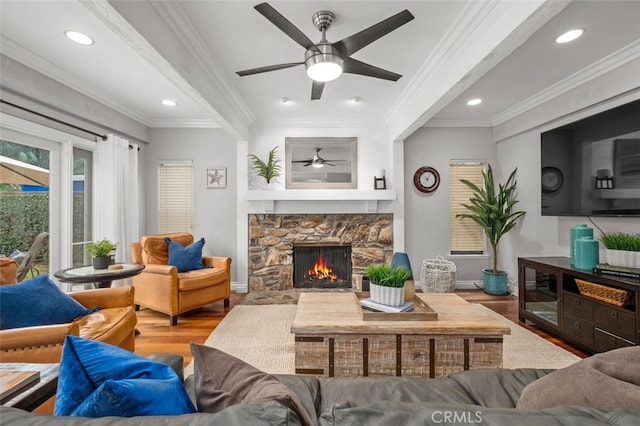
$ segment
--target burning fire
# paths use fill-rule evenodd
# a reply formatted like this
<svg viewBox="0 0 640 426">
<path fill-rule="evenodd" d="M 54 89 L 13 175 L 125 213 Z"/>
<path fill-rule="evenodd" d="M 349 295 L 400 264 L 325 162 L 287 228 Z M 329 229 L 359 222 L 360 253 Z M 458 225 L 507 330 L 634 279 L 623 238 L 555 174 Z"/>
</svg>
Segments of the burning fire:
<svg viewBox="0 0 640 426">
<path fill-rule="evenodd" d="M 318 255 L 318 259 L 313 267 L 309 269 L 307 273 L 307 277 L 311 278 L 320 279 L 327 279 L 333 282 L 337 280 L 337 276 L 330 267 L 327 266 L 327 262 L 323 259 L 322 255 Z"/>
</svg>

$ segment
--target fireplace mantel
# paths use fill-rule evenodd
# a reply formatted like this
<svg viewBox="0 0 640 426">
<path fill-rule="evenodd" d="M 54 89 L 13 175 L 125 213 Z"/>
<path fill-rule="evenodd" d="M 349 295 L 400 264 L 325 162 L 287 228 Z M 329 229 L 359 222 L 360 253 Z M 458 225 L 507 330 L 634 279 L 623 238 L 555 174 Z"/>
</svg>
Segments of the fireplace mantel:
<svg viewBox="0 0 640 426">
<path fill-rule="evenodd" d="M 334 190 L 336 189 L 290 190 L 248 190 L 246 198 L 249 201 L 329 201 L 333 200 L 338 201 L 361 200 L 365 201 L 396 200 L 396 192 L 393 190 L 352 190 L 346 189 Z"/>
<path fill-rule="evenodd" d="M 378 201 L 392 201 L 396 199 L 396 192 L 393 190 L 350 190 L 346 189 L 334 190 L 317 189 L 317 190 L 249 190 L 246 194 L 246 200 L 253 202 L 261 202 L 258 208 L 249 208 L 250 211 L 256 213 L 274 213 L 276 210 L 276 202 L 279 205 L 284 205 L 301 202 L 306 203 L 317 203 L 319 201 L 325 201 L 336 204 L 336 208 L 340 211 L 340 202 L 353 201 L 359 201 L 364 203 L 362 211 L 368 213 L 378 213 Z"/>
</svg>

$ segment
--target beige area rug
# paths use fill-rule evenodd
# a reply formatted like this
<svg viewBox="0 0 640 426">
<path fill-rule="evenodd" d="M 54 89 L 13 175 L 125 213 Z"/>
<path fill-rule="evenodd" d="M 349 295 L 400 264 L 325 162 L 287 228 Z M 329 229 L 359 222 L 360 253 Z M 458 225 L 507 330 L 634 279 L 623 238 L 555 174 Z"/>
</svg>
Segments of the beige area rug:
<svg viewBox="0 0 640 426">
<path fill-rule="evenodd" d="M 278 305 L 241 305 L 235 306 L 207 339 L 205 345 L 215 347 L 241 359 L 261 370 L 274 374 L 293 374 L 295 361 L 294 348 L 294 336 L 290 331 L 297 305 L 290 304 Z M 560 368 L 573 364 L 580 358 L 540 337 L 487 308 L 478 304 L 473 305 L 511 328 L 511 335 L 504 336 L 503 357 L 503 368 Z M 187 374 L 192 373 L 192 364 L 185 369 Z"/>
</svg>

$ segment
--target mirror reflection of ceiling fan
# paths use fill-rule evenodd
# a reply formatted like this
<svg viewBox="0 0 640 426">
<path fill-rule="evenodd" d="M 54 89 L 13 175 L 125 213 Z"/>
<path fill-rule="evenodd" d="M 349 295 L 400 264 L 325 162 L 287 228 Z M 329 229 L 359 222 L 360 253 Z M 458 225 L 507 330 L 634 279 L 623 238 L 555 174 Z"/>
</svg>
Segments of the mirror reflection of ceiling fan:
<svg viewBox="0 0 640 426">
<path fill-rule="evenodd" d="M 330 159 L 332 160 L 322 158 L 319 154 L 322 148 L 315 148 L 315 153 L 312 158 L 305 160 L 296 160 L 291 163 L 305 163 L 304 166 L 305 167 L 311 166 L 315 168 L 321 168 L 326 165 L 335 167 L 335 164 L 332 164 L 332 162 L 342 162 L 347 160 L 334 159 Z"/>
<path fill-rule="evenodd" d="M 326 40 L 326 32 L 335 19 L 334 13 L 327 11 L 319 11 L 312 16 L 312 20 L 317 29 L 322 33 L 321 39 L 318 43 L 314 43 L 300 30 L 275 9 L 267 3 L 262 3 L 253 7 L 261 14 L 292 39 L 306 49 L 304 61 L 265 66 L 236 72 L 240 77 L 284 69 L 304 64 L 308 76 L 313 80 L 311 100 L 318 100 L 321 96 L 326 82 L 336 79 L 343 73 L 357 74 L 377 78 L 393 81 L 397 81 L 402 75 L 359 61 L 350 56 L 368 45 L 414 19 L 413 15 L 406 9 L 370 27 L 337 42 L 331 43 Z"/>
</svg>

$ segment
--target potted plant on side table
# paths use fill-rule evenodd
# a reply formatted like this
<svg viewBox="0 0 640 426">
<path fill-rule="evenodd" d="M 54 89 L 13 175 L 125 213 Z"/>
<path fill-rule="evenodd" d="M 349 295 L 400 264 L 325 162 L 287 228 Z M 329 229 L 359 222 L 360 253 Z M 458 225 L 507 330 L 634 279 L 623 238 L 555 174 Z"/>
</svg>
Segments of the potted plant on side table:
<svg viewBox="0 0 640 426">
<path fill-rule="evenodd" d="M 393 268 L 386 264 L 372 264 L 367 267 L 366 273 L 370 280 L 370 297 L 375 302 L 390 306 L 401 306 L 404 302 L 404 287 L 405 281 L 410 277 L 411 272 L 401 267 Z"/>
<path fill-rule="evenodd" d="M 116 244 L 106 239 L 97 242 L 93 242 L 87 245 L 86 250 L 93 258 L 93 265 L 94 269 L 107 269 L 109 264 L 110 259 L 109 257 L 112 251 L 116 249 Z"/>
<path fill-rule="evenodd" d="M 489 164 L 487 170 L 483 172 L 484 185 L 480 187 L 466 179 L 459 179 L 473 191 L 473 195 L 470 199 L 470 204 L 462 204 L 471 213 L 458 214 L 455 218 L 469 218 L 481 226 L 491 245 L 493 254 L 493 269 L 483 269 L 484 279 L 484 291 L 493 295 L 502 295 L 507 293 L 507 273 L 498 269 L 497 265 L 498 253 L 498 246 L 501 238 L 515 227 L 521 217 L 525 215 L 525 211 L 516 211 L 514 207 L 517 202 L 516 197 L 516 181 L 515 176 L 517 168 L 513 170 L 504 184 L 499 184 L 496 189 L 491 165 Z"/>
<path fill-rule="evenodd" d="M 262 177 L 266 180 L 267 188 L 271 188 L 273 178 L 278 177 L 281 171 L 280 160 L 276 155 L 277 146 L 269 151 L 267 162 L 265 162 L 255 155 L 250 153 L 249 157 L 251 160 L 254 169 L 257 175 Z"/>
</svg>

